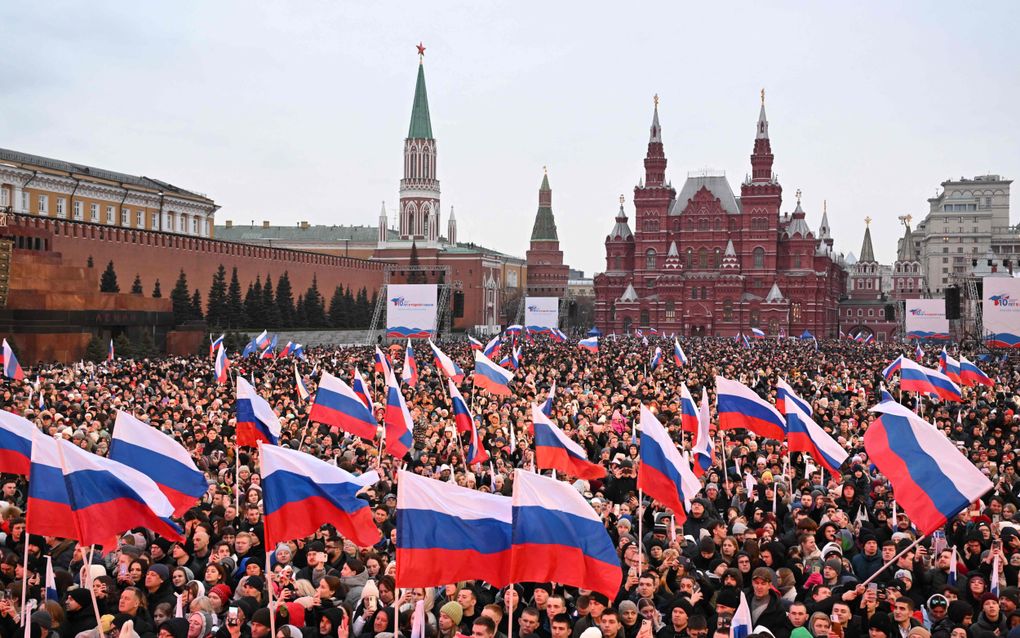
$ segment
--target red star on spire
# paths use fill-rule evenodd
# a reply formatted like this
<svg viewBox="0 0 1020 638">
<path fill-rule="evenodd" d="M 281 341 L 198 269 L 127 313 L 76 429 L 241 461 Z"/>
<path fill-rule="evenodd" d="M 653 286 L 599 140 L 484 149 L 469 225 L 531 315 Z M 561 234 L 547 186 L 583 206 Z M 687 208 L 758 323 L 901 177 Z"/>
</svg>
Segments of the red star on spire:
<svg viewBox="0 0 1020 638">
<path fill-rule="evenodd" d="M 418 51 L 419 56 L 423 57 L 425 52 L 425 48 L 421 41 L 416 47 Z"/>
</svg>

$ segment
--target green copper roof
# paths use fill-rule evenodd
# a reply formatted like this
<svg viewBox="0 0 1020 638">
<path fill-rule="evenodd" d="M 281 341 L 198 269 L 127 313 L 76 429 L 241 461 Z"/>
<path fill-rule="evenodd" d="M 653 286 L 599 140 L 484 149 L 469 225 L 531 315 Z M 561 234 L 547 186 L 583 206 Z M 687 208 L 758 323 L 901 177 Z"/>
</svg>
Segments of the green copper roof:
<svg viewBox="0 0 1020 638">
<path fill-rule="evenodd" d="M 861 255 L 858 261 L 861 263 L 870 263 L 876 261 L 874 255 L 870 230 L 869 225 L 866 229 L 862 246 Z"/>
<path fill-rule="evenodd" d="M 552 209 L 548 207 L 540 207 L 537 213 L 531 237 L 531 241 L 558 241 L 558 235 Z"/>
<path fill-rule="evenodd" d="M 408 137 L 410 139 L 433 139 L 433 135 L 431 127 L 425 81 L 423 63 L 419 65 L 412 111 Z"/>
<path fill-rule="evenodd" d="M 547 173 L 543 176 L 543 181 L 540 188 L 540 191 L 550 191 L 551 189 L 549 184 L 548 177 Z"/>
</svg>

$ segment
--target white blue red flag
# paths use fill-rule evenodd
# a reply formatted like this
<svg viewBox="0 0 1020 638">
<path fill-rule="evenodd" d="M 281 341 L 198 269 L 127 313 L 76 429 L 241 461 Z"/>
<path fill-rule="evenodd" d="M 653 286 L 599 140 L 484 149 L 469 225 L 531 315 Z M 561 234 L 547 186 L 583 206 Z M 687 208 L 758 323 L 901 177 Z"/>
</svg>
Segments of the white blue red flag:
<svg viewBox="0 0 1020 638">
<path fill-rule="evenodd" d="M 489 461 L 489 456 L 483 445 L 474 421 L 467 404 L 454 383 L 448 379 L 449 390 L 454 418 L 459 437 L 462 432 L 469 432 L 468 446 L 465 452 L 465 458 L 468 466 Z"/>
<path fill-rule="evenodd" d="M 681 428 L 683 432 L 695 434 L 699 431 L 699 417 L 698 408 L 685 382 L 681 382 L 680 402 L 681 410 Z"/>
<path fill-rule="evenodd" d="M 822 465 L 833 475 L 838 475 L 839 469 L 849 455 L 839 444 L 813 420 L 808 412 L 804 410 L 802 402 L 788 399 L 785 403 L 785 411 L 786 415 L 788 448 L 791 452 L 797 451 L 810 454 L 814 460 Z"/>
<path fill-rule="evenodd" d="M 513 512 L 512 500 L 508 497 L 481 492 L 399 470 L 398 475 L 397 510 L 396 577 L 401 584 L 413 588 L 434 587 L 436 583 L 458 582 L 468 580 L 482 580 L 497 588 L 510 583 Z"/>
<path fill-rule="evenodd" d="M 508 335 L 517 335 L 522 331 L 523 327 L 518 324 L 514 324 L 507 327 L 504 332 Z"/>
<path fill-rule="evenodd" d="M 681 346 L 678 340 L 674 337 L 674 343 L 673 356 L 675 364 L 679 367 L 688 364 L 688 359 Z"/>
<path fill-rule="evenodd" d="M 386 403 L 384 420 L 385 444 L 387 453 L 399 459 L 404 457 L 413 444 L 413 423 L 403 395 L 391 368 L 386 374 Z"/>
<path fill-rule="evenodd" d="M 746 638 L 752 634 L 752 616 L 744 592 L 740 590 L 740 600 L 737 608 L 731 620 L 729 634 L 729 638 Z"/>
<path fill-rule="evenodd" d="M 381 374 L 386 375 L 391 367 L 390 363 L 386 355 L 377 346 L 375 347 L 374 360 L 375 372 Z"/>
<path fill-rule="evenodd" d="M 699 429 L 692 450 L 693 469 L 695 476 L 700 477 L 715 463 L 713 439 L 710 432 L 710 412 L 707 389 L 703 386 L 699 414 Z"/>
<path fill-rule="evenodd" d="M 929 369 L 919 364 L 908 358 L 902 357 L 900 365 L 900 389 L 904 391 L 910 391 L 925 394 L 937 394 L 937 391 L 926 373 Z"/>
<path fill-rule="evenodd" d="M 788 383 L 780 376 L 777 381 L 777 391 L 776 408 L 782 414 L 788 414 L 786 407 L 786 402 L 791 401 L 796 403 L 802 409 L 800 410 L 813 417 L 813 410 L 810 404 L 799 397 Z"/>
<path fill-rule="evenodd" d="M 760 329 L 756 327 L 752 327 L 752 333 L 754 337 L 754 338 L 763 339 L 766 337 L 765 333 Z"/>
<path fill-rule="evenodd" d="M 889 393 L 884 384 L 880 388 L 880 402 L 890 401 L 894 401 L 893 396 Z"/>
<path fill-rule="evenodd" d="M 24 379 L 24 372 L 7 340 L 3 339 L 2 345 L 3 357 L 2 361 L 3 365 L 3 375 L 11 379 L 18 380 Z"/>
<path fill-rule="evenodd" d="M 299 371 L 297 361 L 294 365 L 295 389 L 298 395 L 300 400 L 306 400 L 310 397 L 310 393 L 304 380 Z"/>
<path fill-rule="evenodd" d="M 368 386 L 356 366 L 352 375 L 352 382 L 351 386 L 355 393 L 369 411 L 373 411 L 373 406 L 372 401 L 369 395 L 369 391 Z"/>
<path fill-rule="evenodd" d="M 210 358 L 214 357 L 220 344 L 224 343 L 225 334 L 221 334 L 219 337 L 214 340 L 210 337 L 210 347 L 209 354 Z"/>
<path fill-rule="evenodd" d="M 376 483 L 379 478 L 374 470 L 355 476 L 334 465 L 302 452 L 278 446 L 262 446 L 260 461 L 265 516 L 264 527 L 266 547 L 276 547 L 278 543 L 306 537 L 316 533 L 326 522 L 335 525 L 339 533 L 360 547 L 369 547 L 379 542 L 381 535 L 374 522 L 370 504 L 356 495 L 359 491 Z"/>
<path fill-rule="evenodd" d="M 0 473 L 7 473 L 28 476 L 30 471 L 33 435 L 38 429 L 36 425 L 24 418 L 7 411 L 0 410 Z"/>
<path fill-rule="evenodd" d="M 432 351 L 434 358 L 436 367 L 442 370 L 447 377 L 454 380 L 458 385 L 462 383 L 465 375 L 462 369 L 448 355 L 443 352 L 429 339 L 428 343 Z"/>
<path fill-rule="evenodd" d="M 309 416 L 310 421 L 326 424 L 368 440 L 374 440 L 377 433 L 378 423 L 372 410 L 366 406 L 356 392 L 341 379 L 323 371 L 321 374 L 316 395 Z"/>
<path fill-rule="evenodd" d="M 985 374 L 978 366 L 964 357 L 961 357 L 960 364 L 960 372 L 961 382 L 968 386 L 985 385 L 989 387 L 995 387 L 992 379 Z"/>
<path fill-rule="evenodd" d="M 940 353 L 939 370 L 955 383 L 960 385 L 961 381 L 960 373 L 961 371 L 961 366 L 960 362 L 950 356 L 944 347 Z"/>
<path fill-rule="evenodd" d="M 259 335 L 254 338 L 253 342 L 256 349 L 261 351 L 270 345 L 271 341 L 267 330 L 263 330 Z"/>
<path fill-rule="evenodd" d="M 472 336 L 468 335 L 469 344 L 471 350 L 483 350 L 484 346 L 481 342 Z"/>
<path fill-rule="evenodd" d="M 401 375 L 401 380 L 406 384 L 412 387 L 416 387 L 418 380 L 418 368 L 413 349 L 410 339 L 408 339 L 405 351 L 405 356 L 403 368 Z"/>
<path fill-rule="evenodd" d="M 483 353 L 487 358 L 493 359 L 498 353 L 502 342 L 500 336 L 496 335 L 484 346 Z"/>
<path fill-rule="evenodd" d="M 223 342 L 218 347 L 214 367 L 216 382 L 221 384 L 228 382 L 228 377 L 229 361 L 225 353 Z"/>
<path fill-rule="evenodd" d="M 593 336 L 579 341 L 578 346 L 581 348 L 597 354 L 599 350 L 599 340 L 597 336 Z"/>
<path fill-rule="evenodd" d="M 513 512 L 512 547 L 510 582 L 554 582 L 599 592 L 609 597 L 616 597 L 623 577 L 619 557 L 601 519 L 575 488 L 570 484 L 529 472 L 516 471 L 512 498 Z"/>
<path fill-rule="evenodd" d="M 900 404 L 886 401 L 870 409 L 878 415 L 865 432 L 864 445 L 869 458 L 891 483 L 898 502 L 922 535 L 927 535 L 940 528 L 950 519 L 994 487 L 988 478 L 965 457 L 940 431 Z"/>
<path fill-rule="evenodd" d="M 503 396 L 510 396 L 509 382 L 513 379 L 513 374 L 489 360 L 482 352 L 475 351 L 475 363 L 473 381 L 474 386 L 485 390 L 492 394 Z"/>
<path fill-rule="evenodd" d="M 952 547 L 951 563 L 947 577 L 947 584 L 950 586 L 956 586 L 958 578 L 958 561 L 959 563 L 957 548 L 955 544 Z"/>
<path fill-rule="evenodd" d="M 45 600 L 59 603 L 58 592 L 57 586 L 55 580 L 55 576 L 52 564 L 51 556 L 47 555 L 46 558 L 46 564 L 44 588 Z"/>
<path fill-rule="evenodd" d="M 638 488 L 670 509 L 679 522 L 686 520 L 686 514 L 689 504 L 701 488 L 701 483 L 694 474 L 687 459 L 682 456 L 666 430 L 652 412 L 642 403 L 640 411 L 640 441 L 639 450 L 641 463 L 638 471 L 637 484 Z"/>
<path fill-rule="evenodd" d="M 290 354 L 295 357 L 301 360 L 305 360 L 304 346 L 301 344 L 295 344 L 292 349 Z"/>
<path fill-rule="evenodd" d="M 886 368 L 884 368 L 882 373 L 886 381 L 890 381 L 894 374 L 901 369 L 904 358 L 903 355 L 899 355 L 896 359 L 891 362 Z"/>
<path fill-rule="evenodd" d="M 651 371 L 654 372 L 660 364 L 662 357 L 662 353 L 661 348 L 657 346 L 654 351 L 651 358 L 649 365 Z"/>
<path fill-rule="evenodd" d="M 282 358 L 290 354 L 291 350 L 294 346 L 293 342 L 288 340 L 284 347 L 280 352 L 279 357 Z"/>
<path fill-rule="evenodd" d="M 61 459 L 56 440 L 33 426 L 31 452 L 31 467 L 29 475 L 26 514 L 26 529 L 28 533 L 72 539 L 78 539 L 79 535 L 72 516 L 71 501 L 67 486 L 63 479 Z"/>
<path fill-rule="evenodd" d="M 267 401 L 260 396 L 255 389 L 240 373 L 236 378 L 236 445 L 241 446 L 256 447 L 259 442 L 269 443 L 274 445 L 278 444 L 282 428 L 278 417 Z"/>
<path fill-rule="evenodd" d="M 750 349 L 751 348 L 751 344 L 747 336 L 742 334 L 741 338 L 746 348 Z"/>
<path fill-rule="evenodd" d="M 534 431 L 535 457 L 537 467 L 541 469 L 552 469 L 564 474 L 588 480 L 592 480 L 605 477 L 606 471 L 603 466 L 590 462 L 583 448 L 564 434 L 550 419 L 543 414 L 539 406 L 532 404 L 532 416 Z"/>
<path fill-rule="evenodd" d="M 867 344 L 873 341 L 874 339 L 874 333 L 869 333 L 869 334 L 865 336 L 862 342 L 863 344 Z"/>
<path fill-rule="evenodd" d="M 722 430 L 744 428 L 766 438 L 782 441 L 785 436 L 785 419 L 773 405 L 760 398 L 754 391 L 738 381 L 730 380 L 716 376 L 717 407 L 719 426 Z"/>
<path fill-rule="evenodd" d="M 173 506 L 173 515 L 179 517 L 196 504 L 208 489 L 208 482 L 204 474 L 196 466 L 189 452 L 173 438 L 127 413 L 118 410 L 108 457 L 151 478 Z"/>
<path fill-rule="evenodd" d="M 543 402 L 542 413 L 551 418 L 556 391 L 556 383 L 554 379 L 552 382 L 545 401 Z"/>
<path fill-rule="evenodd" d="M 944 373 L 938 370 L 926 368 L 925 372 L 935 390 L 935 394 L 941 399 L 947 401 L 962 402 L 962 393 L 960 387 Z"/>
<path fill-rule="evenodd" d="M 924 352 L 919 342 L 916 346 L 915 351 L 915 355 L 918 359 L 919 360 L 923 360 L 924 354 Z"/>
</svg>

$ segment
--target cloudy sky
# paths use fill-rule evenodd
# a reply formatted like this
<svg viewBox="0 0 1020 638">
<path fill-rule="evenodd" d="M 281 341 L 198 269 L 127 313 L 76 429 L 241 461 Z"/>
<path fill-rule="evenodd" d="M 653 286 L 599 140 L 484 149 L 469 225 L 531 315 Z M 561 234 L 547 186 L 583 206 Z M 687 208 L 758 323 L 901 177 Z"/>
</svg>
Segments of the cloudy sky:
<svg viewBox="0 0 1020 638">
<path fill-rule="evenodd" d="M 212 196 L 221 206 L 219 221 L 375 225 L 382 200 L 394 215 L 417 63 L 414 45 L 423 40 L 433 129 L 438 140 L 444 221 L 455 205 L 461 238 L 524 256 L 544 165 L 548 166 L 561 242 L 567 262 L 590 273 L 604 268 L 603 244 L 623 192 L 629 203 L 642 169 L 654 94 L 658 93 L 669 177 L 678 191 L 689 170 L 724 169 L 736 191 L 748 170 L 760 89 L 765 86 L 776 171 L 785 190 L 784 210 L 791 210 L 799 187 L 810 225 L 816 228 L 826 199 L 838 251 L 859 253 L 865 215 L 872 217 L 879 260 L 893 260 L 900 214 L 922 218 L 941 180 L 986 173 L 1020 177 L 1019 2 L 886 2 L 838 3 L 405 2 L 243 1 L 144 3 L 89 1 L 0 4 L 3 89 L 0 146 L 162 179 Z"/>
</svg>

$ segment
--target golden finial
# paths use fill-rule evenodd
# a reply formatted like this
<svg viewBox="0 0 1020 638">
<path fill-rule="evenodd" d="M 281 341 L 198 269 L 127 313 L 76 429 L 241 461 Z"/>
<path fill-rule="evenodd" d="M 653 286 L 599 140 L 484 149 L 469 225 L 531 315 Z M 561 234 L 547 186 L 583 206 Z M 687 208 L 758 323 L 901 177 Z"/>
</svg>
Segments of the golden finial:
<svg viewBox="0 0 1020 638">
<path fill-rule="evenodd" d="M 659 103 L 659 98 L 658 94 L 655 94 L 653 97 L 654 107 L 655 105 L 656 109 Z"/>
<path fill-rule="evenodd" d="M 761 102 L 762 106 L 764 105 L 765 97 L 765 90 L 766 89 L 762 88 L 760 94 L 761 98 Z"/>
<path fill-rule="evenodd" d="M 907 225 L 909 225 L 912 219 L 912 215 L 908 214 L 904 217 Z"/>
<path fill-rule="evenodd" d="M 870 216 L 866 216 L 864 219 L 866 226 L 870 226 L 870 221 L 871 223 L 872 219 Z"/>
<path fill-rule="evenodd" d="M 625 202 L 625 197 L 622 193 L 619 198 L 619 201 L 622 206 Z"/>
<path fill-rule="evenodd" d="M 544 174 L 547 175 L 547 166 L 544 165 L 543 168 Z"/>
<path fill-rule="evenodd" d="M 801 201 L 802 192 L 799 188 L 796 190 L 795 197 L 796 195 L 797 204 L 800 205 Z"/>
</svg>

